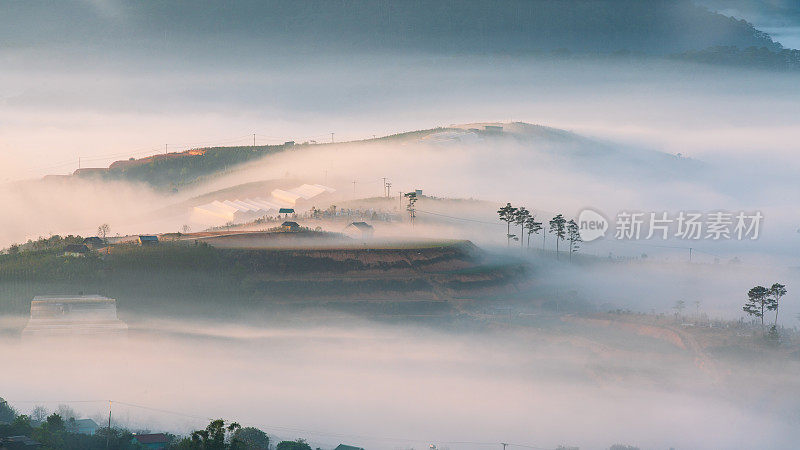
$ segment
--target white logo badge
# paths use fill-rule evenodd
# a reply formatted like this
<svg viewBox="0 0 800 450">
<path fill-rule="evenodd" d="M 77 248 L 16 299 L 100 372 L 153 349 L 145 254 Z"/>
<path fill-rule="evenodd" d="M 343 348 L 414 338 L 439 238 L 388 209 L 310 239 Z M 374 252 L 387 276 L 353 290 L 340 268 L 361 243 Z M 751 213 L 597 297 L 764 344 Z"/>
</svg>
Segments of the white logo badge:
<svg viewBox="0 0 800 450">
<path fill-rule="evenodd" d="M 604 236 L 608 228 L 608 222 L 604 216 L 594 210 L 588 209 L 584 209 L 579 213 L 578 222 L 580 235 L 583 241 L 587 242 L 595 240 Z"/>
</svg>

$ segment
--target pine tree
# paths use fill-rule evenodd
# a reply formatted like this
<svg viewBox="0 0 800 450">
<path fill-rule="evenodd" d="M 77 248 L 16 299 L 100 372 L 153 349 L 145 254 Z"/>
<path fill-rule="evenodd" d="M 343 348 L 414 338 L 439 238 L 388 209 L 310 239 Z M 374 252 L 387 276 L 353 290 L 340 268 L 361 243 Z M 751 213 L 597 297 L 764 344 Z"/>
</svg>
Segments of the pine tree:
<svg viewBox="0 0 800 450">
<path fill-rule="evenodd" d="M 559 252 L 559 240 L 565 240 L 566 234 L 566 221 L 561 213 L 559 214 L 549 221 L 549 232 L 556 235 L 556 243 L 557 259 Z"/>
<path fill-rule="evenodd" d="M 507 245 L 511 246 L 510 245 L 510 240 L 512 235 L 510 233 L 510 225 L 514 220 L 517 208 L 512 206 L 509 202 L 507 205 L 499 209 L 498 212 L 500 220 L 507 222 Z"/>
<path fill-rule="evenodd" d="M 579 248 L 579 243 L 582 242 L 578 224 L 574 220 L 570 220 L 567 224 L 567 238 L 569 242 L 570 246 L 570 261 L 572 253 L 577 252 Z"/>
<path fill-rule="evenodd" d="M 409 213 L 412 228 L 414 224 L 414 220 L 416 216 L 416 210 L 415 205 L 418 199 L 416 192 L 411 192 L 404 194 L 408 201 L 406 209 Z"/>
<path fill-rule="evenodd" d="M 762 327 L 764 326 L 764 311 L 767 306 L 769 299 L 769 290 L 762 286 L 756 286 L 748 291 L 748 299 L 742 310 L 750 315 L 760 318 Z"/>
<path fill-rule="evenodd" d="M 524 244 L 524 237 L 527 220 L 531 217 L 531 213 L 524 207 L 520 207 L 516 212 L 514 218 L 514 223 L 521 226 L 520 240 L 521 248 Z"/>
<path fill-rule="evenodd" d="M 542 223 L 535 220 L 535 216 L 531 215 L 526 221 L 526 228 L 528 229 L 527 236 L 527 243 L 528 249 L 530 246 L 530 240 L 531 234 L 538 234 L 542 229 Z"/>
<path fill-rule="evenodd" d="M 778 283 L 774 283 L 769 290 L 770 300 L 767 306 L 768 310 L 775 310 L 775 317 L 774 326 L 777 327 L 778 311 L 780 299 L 787 293 L 786 286 L 782 284 Z"/>
</svg>

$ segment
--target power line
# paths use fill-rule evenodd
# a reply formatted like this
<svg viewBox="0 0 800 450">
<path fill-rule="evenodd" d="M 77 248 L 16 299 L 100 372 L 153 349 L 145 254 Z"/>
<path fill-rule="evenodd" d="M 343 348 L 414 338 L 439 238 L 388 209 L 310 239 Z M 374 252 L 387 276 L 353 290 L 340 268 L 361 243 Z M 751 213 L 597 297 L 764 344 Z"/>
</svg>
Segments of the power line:
<svg viewBox="0 0 800 450">
<path fill-rule="evenodd" d="M 62 404 L 75 403 L 101 403 L 109 401 L 107 400 L 7 400 L 7 402 L 12 403 L 41 403 L 39 404 L 48 403 L 58 403 Z"/>
<path fill-rule="evenodd" d="M 113 402 L 115 403 L 131 407 L 153 411 L 158 412 L 175 415 L 201 420 L 214 420 L 213 418 L 182 413 L 180 412 L 157 408 L 150 407 L 142 405 L 127 402 L 117 401 Z"/>
<path fill-rule="evenodd" d="M 89 157 L 79 156 L 79 164 L 82 168 L 83 163 L 108 160 L 127 157 L 137 157 L 143 155 L 159 153 L 159 147 L 139 147 L 139 148 L 126 151 L 100 154 L 93 155 Z M 174 151 L 188 150 L 200 146 L 210 146 L 228 144 L 241 141 L 245 139 L 249 139 L 252 135 L 244 135 L 236 137 L 178 144 L 165 144 L 163 148 L 166 155 L 169 145 L 173 146 Z M 69 159 L 62 162 L 44 165 L 30 167 L 24 170 L 29 172 L 52 169 L 75 164 L 75 159 Z"/>
<path fill-rule="evenodd" d="M 448 218 L 455 220 L 465 221 L 484 224 L 491 225 L 503 225 L 497 222 L 489 222 L 476 219 L 465 218 L 452 216 L 440 213 L 433 212 L 421 210 L 417 209 L 416 211 L 426 214 L 443 217 Z"/>
</svg>

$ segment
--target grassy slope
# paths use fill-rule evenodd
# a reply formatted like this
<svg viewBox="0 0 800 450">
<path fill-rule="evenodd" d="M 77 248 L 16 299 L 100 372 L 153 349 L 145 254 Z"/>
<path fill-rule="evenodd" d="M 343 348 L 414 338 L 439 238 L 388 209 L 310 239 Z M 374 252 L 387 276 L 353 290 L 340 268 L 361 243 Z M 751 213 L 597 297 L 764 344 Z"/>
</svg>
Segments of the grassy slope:
<svg viewBox="0 0 800 450">
<path fill-rule="evenodd" d="M 339 145 L 354 145 L 381 142 L 392 142 L 409 139 L 417 139 L 446 129 L 442 128 L 433 128 L 395 134 L 379 138 L 331 144 L 313 144 L 261 146 L 247 146 L 200 148 L 206 152 L 200 155 L 186 155 L 170 158 L 145 158 L 146 162 L 129 167 L 109 169 L 102 177 L 106 179 L 119 179 L 128 181 L 143 182 L 159 189 L 178 189 L 198 183 L 247 163 L 272 155 L 286 151 L 299 150 L 309 147 L 329 147 L 332 151 Z M 91 173 L 83 176 L 93 177 L 98 175 Z"/>
<path fill-rule="evenodd" d="M 225 170 L 231 167 L 284 151 L 293 147 L 282 145 L 276 146 L 250 146 L 205 148 L 205 153 L 201 155 L 186 155 L 175 158 L 154 158 L 143 164 L 138 164 L 131 167 L 110 169 L 103 176 L 108 179 L 120 179 L 131 181 L 143 182 L 159 188 L 176 188 L 193 183 L 202 178 Z"/>
<path fill-rule="evenodd" d="M 458 269 L 482 266 L 479 250 L 470 243 L 457 241 L 431 245 L 368 249 L 358 248 L 326 249 L 223 249 L 190 242 L 166 242 L 153 247 L 122 245 L 114 247 L 110 255 L 93 254 L 84 258 L 66 258 L 56 249 L 0 256 L 0 311 L 25 314 L 32 296 L 44 294 L 100 293 L 128 301 L 132 308 L 193 305 L 219 309 L 220 304 L 243 306 L 268 302 L 367 300 L 442 300 L 477 289 L 508 286 L 522 269 L 516 266 L 511 269 L 490 267 L 470 273 L 459 273 Z"/>
</svg>

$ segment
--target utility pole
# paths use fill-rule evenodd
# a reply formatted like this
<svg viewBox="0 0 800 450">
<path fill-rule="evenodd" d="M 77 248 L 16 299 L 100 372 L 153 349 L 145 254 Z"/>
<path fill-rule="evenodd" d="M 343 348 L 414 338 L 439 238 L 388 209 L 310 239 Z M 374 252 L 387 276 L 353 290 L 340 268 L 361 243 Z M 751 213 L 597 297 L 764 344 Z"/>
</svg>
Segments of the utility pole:
<svg viewBox="0 0 800 450">
<path fill-rule="evenodd" d="M 355 180 L 351 183 L 353 183 L 353 196 L 354 200 L 356 196 L 356 185 L 357 181 Z"/>
<path fill-rule="evenodd" d="M 253 137 L 253 147 L 257 146 L 256 145 L 256 135 L 254 132 Z"/>
<path fill-rule="evenodd" d="M 106 444 L 106 448 L 109 448 L 109 442 L 111 431 L 111 424 L 112 406 L 112 402 L 113 401 L 109 400 L 109 411 L 108 424 L 107 437 Z"/>
<path fill-rule="evenodd" d="M 331 143 L 334 143 L 334 132 L 329 133 L 331 134 Z"/>
<path fill-rule="evenodd" d="M 392 183 L 391 182 L 387 182 L 386 185 L 386 197 L 387 199 L 390 198 L 390 189 L 392 185 Z"/>
<path fill-rule="evenodd" d="M 383 177 L 382 179 L 383 181 L 384 195 L 386 195 L 386 177 Z"/>
<path fill-rule="evenodd" d="M 165 155 L 167 154 L 168 150 L 168 144 L 165 144 Z"/>
<path fill-rule="evenodd" d="M 509 444 L 507 443 L 501 443 L 502 447 L 503 445 L 503 450 L 507 450 L 506 449 Z"/>
</svg>

